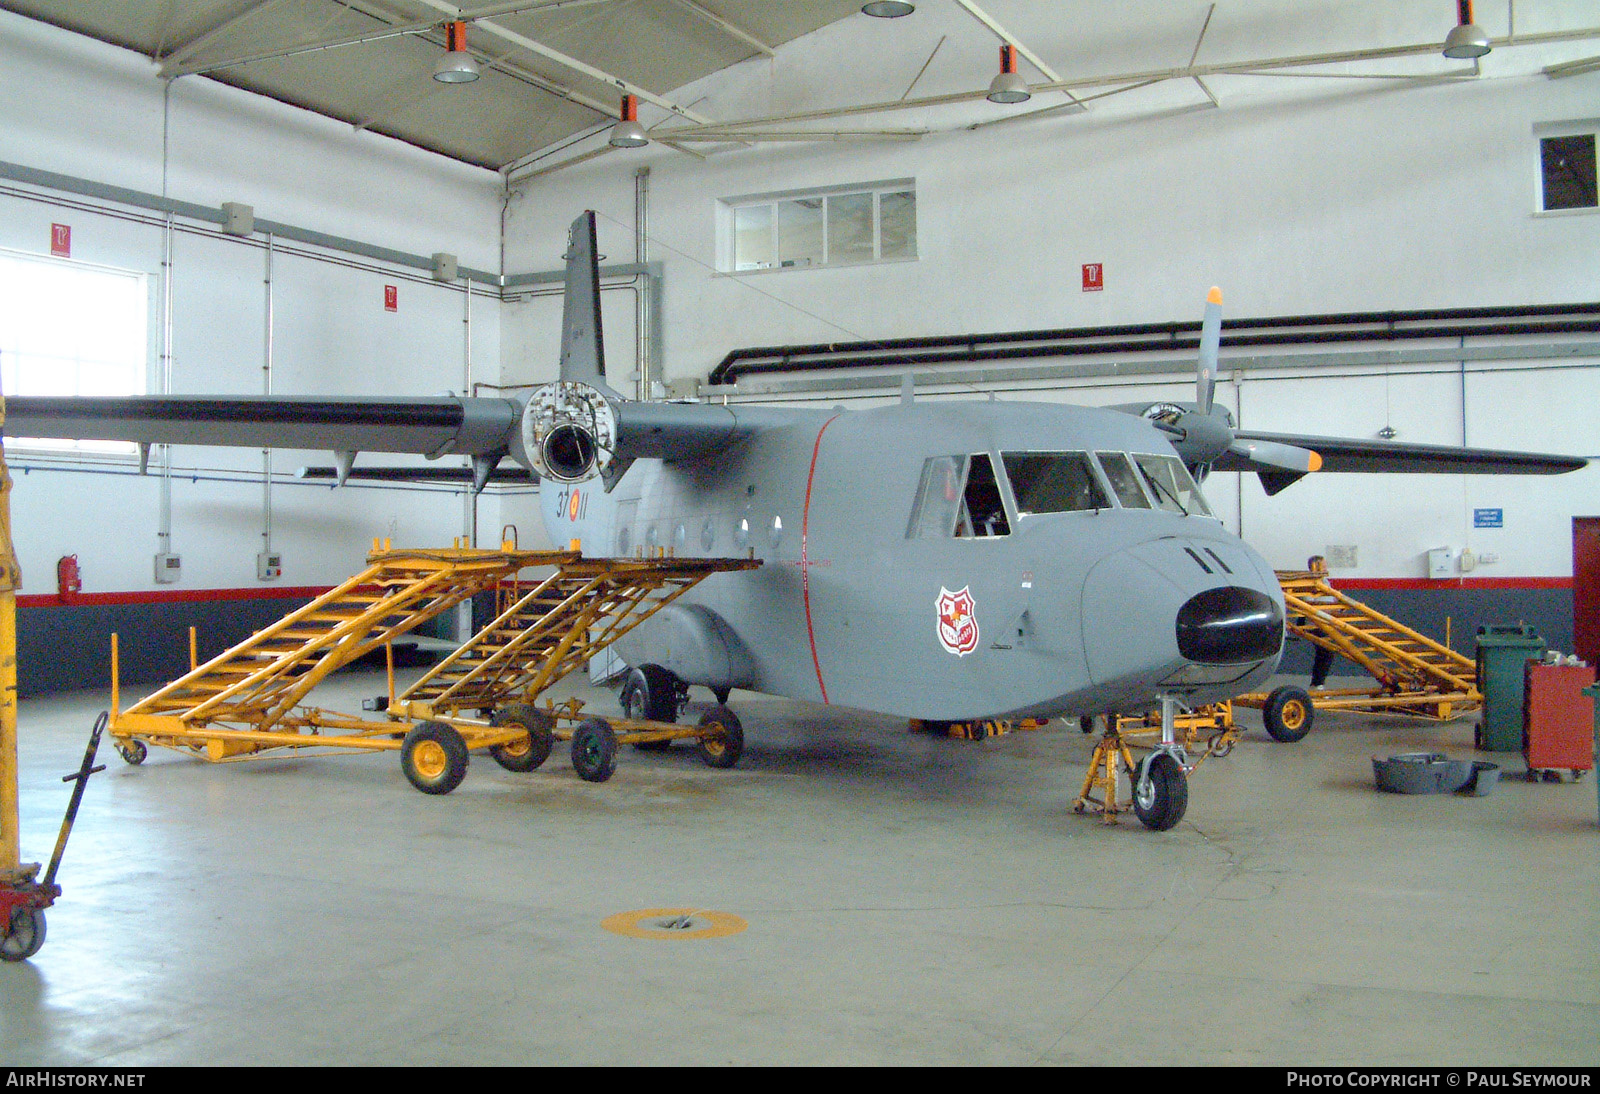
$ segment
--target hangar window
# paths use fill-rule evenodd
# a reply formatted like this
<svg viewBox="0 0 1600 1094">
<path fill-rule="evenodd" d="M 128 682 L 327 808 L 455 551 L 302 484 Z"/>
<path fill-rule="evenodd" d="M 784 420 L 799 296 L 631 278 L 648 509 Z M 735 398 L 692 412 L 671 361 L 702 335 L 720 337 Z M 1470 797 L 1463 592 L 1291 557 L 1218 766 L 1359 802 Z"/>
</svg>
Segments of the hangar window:
<svg viewBox="0 0 1600 1094">
<path fill-rule="evenodd" d="M 1600 206 L 1597 196 L 1596 157 L 1596 134 L 1586 133 L 1543 137 L 1540 141 L 1541 181 L 1541 207 L 1543 211 L 1594 209 Z"/>
<path fill-rule="evenodd" d="M 856 186 L 760 195 L 725 200 L 727 240 L 723 270 L 737 272 L 773 269 L 850 265 L 916 259 L 916 193 L 910 179 Z"/>
<path fill-rule="evenodd" d="M 969 456 L 934 457 L 926 461 L 907 533 L 908 538 L 991 538 L 1009 535 L 1009 522 L 991 460 L 987 453 Z"/>
<path fill-rule="evenodd" d="M 120 396 L 145 394 L 147 381 L 147 351 L 148 291 L 146 274 L 12 252 L 0 252 L 0 389 L 7 395 L 30 396 L 77 395 Z M 28 448 L 132 453 L 138 446 L 124 442 L 41 440 L 27 439 L 15 443 Z"/>
</svg>

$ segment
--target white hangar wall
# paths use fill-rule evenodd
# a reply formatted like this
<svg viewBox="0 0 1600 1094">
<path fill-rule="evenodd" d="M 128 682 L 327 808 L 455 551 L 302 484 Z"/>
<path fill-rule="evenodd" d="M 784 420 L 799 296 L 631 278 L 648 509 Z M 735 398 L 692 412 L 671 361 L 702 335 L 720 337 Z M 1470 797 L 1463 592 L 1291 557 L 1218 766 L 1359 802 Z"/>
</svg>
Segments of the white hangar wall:
<svg viewBox="0 0 1600 1094">
<path fill-rule="evenodd" d="M 635 170 L 648 166 L 650 258 L 665 263 L 663 359 L 665 379 L 702 378 L 734 347 L 1198 319 L 1207 286 L 1222 284 L 1232 318 L 1600 301 L 1600 214 L 1535 215 L 1540 172 L 1535 125 L 1594 118 L 1597 75 L 1551 81 L 1541 66 L 1594 53 L 1593 41 L 1496 50 L 1476 78 L 1439 81 L 1218 76 L 1208 81 L 1222 105 L 1212 109 L 1191 80 L 1094 101 L 1086 114 L 926 135 L 916 142 L 761 145 L 696 159 L 656 144 L 514 183 L 507 233 L 508 265 L 528 269 L 583 207 L 599 211 L 601 251 L 632 257 Z M 1559 477 L 1316 476 L 1269 500 L 1253 477 L 1215 476 L 1207 488 L 1218 511 L 1282 568 L 1330 545 L 1357 545 L 1359 564 L 1342 576 L 1376 580 L 1421 578 L 1430 546 L 1499 555 L 1473 575 L 1557 586 L 1571 575 L 1570 516 L 1594 511 L 1600 468 Z M 1505 362 L 1253 372 L 1218 394 L 1255 429 L 1372 437 L 1387 424 L 1403 440 L 1587 454 L 1593 447 L 1590 411 L 1600 393 L 1600 369 L 1589 360 Z M 946 39 L 912 96 L 980 87 L 994 69 L 994 39 L 952 5 L 922 5 L 911 19 L 846 21 L 672 95 L 717 119 L 783 114 L 801 103 L 897 100 L 940 38 Z M 719 201 L 734 197 L 904 178 L 916 180 L 919 258 L 913 262 L 729 274 L 718 271 Z M 1117 29 L 1102 26 L 1091 3 L 996 3 L 987 10 L 1068 76 L 1183 65 L 1208 8 L 1206 3 L 1118 4 Z M 1219 3 L 1200 62 L 1308 53 L 1306 26 L 1321 19 L 1331 28 L 1317 50 L 1442 39 L 1451 11 L 1431 3 L 1318 5 L 1286 17 L 1280 4 Z M 1100 382 L 1039 384 L 1006 396 L 1105 404 L 1188 395 L 1190 382 L 1176 377 L 1113 387 Z M 818 123 L 823 128 L 939 127 L 993 120 L 1050 102 L 1039 95 L 1023 108 L 980 103 Z M 1594 23 L 1583 3 L 1517 4 L 1519 33 Z M 1464 67 L 1433 55 L 1318 72 L 1439 73 Z M 1507 5 L 1480 2 L 1477 17 L 1495 37 L 1507 33 Z M 525 325 L 552 322 L 546 314 L 506 314 L 507 346 Z M 1474 507 L 1504 508 L 1503 529 L 1474 529 Z M 1081 292 L 1081 266 L 1104 263 L 1105 290 Z M 523 379 L 554 374 L 508 355 L 506 373 Z M 1194 27 L 1181 42 L 1166 30 L 1187 11 Z"/>
<path fill-rule="evenodd" d="M 200 624 L 202 647 L 216 647 L 240 621 L 281 613 L 285 592 L 334 584 L 359 569 L 375 535 L 405 546 L 447 544 L 465 528 L 464 496 L 456 490 L 353 486 L 335 490 L 280 480 L 272 490 L 272 545 L 284 558 L 280 579 L 258 581 L 255 556 L 262 549 L 263 497 L 260 450 L 176 447 L 172 453 L 172 550 L 182 556 L 182 580 L 171 586 L 153 582 L 160 516 L 160 476 L 136 477 L 137 461 L 96 459 L 72 471 L 11 444 L 13 525 L 24 578 L 24 688 L 104 684 L 97 666 L 74 668 L 75 678 L 46 680 L 28 644 L 75 643 L 99 629 L 118 627 L 141 636 L 123 644 L 126 674 L 138 680 L 188 650 L 179 622 Z M 255 216 L 406 253 L 455 252 L 462 266 L 498 270 L 501 187 L 496 175 L 194 76 L 171 85 L 165 161 L 167 192 L 173 199 L 214 208 L 228 200 L 253 205 Z M 466 387 L 468 311 L 462 282 L 439 284 L 424 272 L 309 245 L 276 241 L 272 263 L 274 393 L 434 396 Z M 163 85 L 146 58 L 0 11 L 0 161 L 151 194 L 163 192 Z M 265 355 L 265 236 L 228 237 L 217 225 L 178 217 L 172 243 L 172 389 L 177 394 L 261 394 Z M 148 390 L 160 391 L 161 271 L 165 233 L 160 212 L 34 185 L 0 180 L 0 249 L 48 256 L 52 223 L 71 224 L 71 261 L 144 273 L 149 291 Z M 470 302 L 471 380 L 495 381 L 500 370 L 499 301 L 479 295 Z M 57 558 L 78 555 L 86 604 L 53 607 Z M 331 453 L 279 450 L 272 468 L 282 478 L 304 464 L 331 464 Z M 479 524 L 491 538 L 500 528 L 496 502 L 480 502 Z M 385 311 L 384 286 L 397 287 L 397 311 Z M 218 595 L 233 597 L 224 613 L 202 605 Z M 361 462 L 400 462 L 370 454 Z"/>
</svg>

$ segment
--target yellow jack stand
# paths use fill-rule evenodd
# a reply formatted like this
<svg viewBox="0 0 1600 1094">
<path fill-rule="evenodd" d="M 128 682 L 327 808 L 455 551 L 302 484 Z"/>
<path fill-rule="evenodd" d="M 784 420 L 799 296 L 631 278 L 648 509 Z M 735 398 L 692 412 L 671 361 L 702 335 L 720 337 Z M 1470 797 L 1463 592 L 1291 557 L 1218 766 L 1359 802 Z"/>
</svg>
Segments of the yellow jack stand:
<svg viewBox="0 0 1600 1094">
<path fill-rule="evenodd" d="M 1081 791 L 1073 806 L 1074 812 L 1080 814 L 1090 813 L 1100 815 L 1105 824 L 1116 825 L 1118 814 L 1133 810 L 1131 798 L 1126 804 L 1119 803 L 1119 764 L 1126 773 L 1131 791 L 1137 768 L 1127 744 L 1115 726 L 1116 719 L 1109 719 L 1110 725 L 1097 744 Z M 1102 796 L 1097 797 L 1094 791 L 1099 791 Z"/>
</svg>

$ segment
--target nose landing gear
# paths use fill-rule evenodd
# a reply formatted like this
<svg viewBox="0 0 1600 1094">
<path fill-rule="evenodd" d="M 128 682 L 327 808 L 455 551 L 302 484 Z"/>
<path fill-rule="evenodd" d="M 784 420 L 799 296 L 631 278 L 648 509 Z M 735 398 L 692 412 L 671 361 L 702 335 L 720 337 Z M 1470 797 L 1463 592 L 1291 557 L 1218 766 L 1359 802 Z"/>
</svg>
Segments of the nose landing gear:
<svg viewBox="0 0 1600 1094">
<path fill-rule="evenodd" d="M 1085 782 L 1073 808 L 1076 813 L 1098 813 L 1106 824 L 1116 824 L 1118 814 L 1131 808 L 1142 824 L 1154 831 L 1170 830 L 1182 820 L 1188 805 L 1187 773 L 1193 770 L 1183 744 L 1177 738 L 1175 728 L 1176 700 L 1168 695 L 1161 696 L 1161 739 L 1137 765 L 1114 717 L 1107 717 L 1107 728 L 1095 750 Z M 1123 776 L 1130 780 L 1133 800 L 1128 804 L 1119 803 L 1119 781 Z"/>
</svg>

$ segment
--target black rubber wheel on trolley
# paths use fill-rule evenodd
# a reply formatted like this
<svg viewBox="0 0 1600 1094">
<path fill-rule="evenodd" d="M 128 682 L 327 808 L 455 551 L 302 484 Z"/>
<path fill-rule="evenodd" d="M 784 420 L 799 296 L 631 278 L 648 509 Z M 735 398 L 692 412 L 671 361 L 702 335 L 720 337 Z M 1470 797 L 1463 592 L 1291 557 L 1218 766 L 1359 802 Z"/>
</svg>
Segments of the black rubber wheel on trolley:
<svg viewBox="0 0 1600 1094">
<path fill-rule="evenodd" d="M 1150 760 L 1148 767 L 1149 781 L 1141 787 L 1136 772 L 1133 789 L 1133 801 L 1135 814 L 1146 827 L 1154 831 L 1169 830 L 1180 822 L 1186 811 L 1188 799 L 1187 779 L 1183 767 L 1168 753 L 1157 753 Z"/>
<path fill-rule="evenodd" d="M 513 703 L 502 707 L 493 713 L 489 723 L 496 728 L 515 726 L 527 730 L 528 736 L 522 740 L 489 747 L 490 756 L 505 770 L 522 773 L 534 771 L 547 760 L 553 747 L 555 722 L 552 715 L 529 704 Z"/>
<path fill-rule="evenodd" d="M 621 704 L 624 715 L 628 720 L 674 723 L 678 716 L 678 681 L 674 674 L 660 665 L 646 663 L 635 668 L 629 673 L 621 693 Z M 634 748 L 643 751 L 665 751 L 671 747 L 671 740 L 634 743 Z"/>
<path fill-rule="evenodd" d="M 571 761 L 575 771 L 583 780 L 597 783 L 607 781 L 615 771 L 617 760 L 617 745 L 615 733 L 610 724 L 602 718 L 592 718 L 581 722 L 575 730 L 571 739 Z"/>
<path fill-rule="evenodd" d="M 419 791 L 435 795 L 448 794 L 460 784 L 466 773 L 469 759 L 468 748 L 461 734 L 453 727 L 443 722 L 427 721 L 414 726 L 404 737 L 401 748 L 401 766 L 406 777 Z"/>
<path fill-rule="evenodd" d="M 1285 685 L 1276 689 L 1269 694 L 1262 708 L 1264 724 L 1270 736 L 1277 741 L 1287 743 L 1299 742 L 1310 732 L 1314 718 L 1314 708 L 1310 695 L 1305 689 L 1292 685 Z"/>
<path fill-rule="evenodd" d="M 706 711 L 699 721 L 699 729 L 718 731 L 698 739 L 698 750 L 703 761 L 709 766 L 715 768 L 732 768 L 742 756 L 744 741 L 741 723 L 736 715 L 728 708 L 719 704 Z"/>
<path fill-rule="evenodd" d="M 125 740 L 114 740 L 114 747 L 123 760 L 130 765 L 137 766 L 144 762 L 148 754 L 148 750 L 144 742 L 132 738 Z"/>
<path fill-rule="evenodd" d="M 36 954 L 44 943 L 46 936 L 46 919 L 43 909 L 18 907 L 12 910 L 4 934 L 0 936 L 0 959 L 10 962 L 24 961 Z"/>
<path fill-rule="evenodd" d="M 731 694 L 731 688 L 727 687 L 718 687 L 712 686 L 711 690 L 716 701 L 720 705 L 726 705 Z"/>
</svg>

